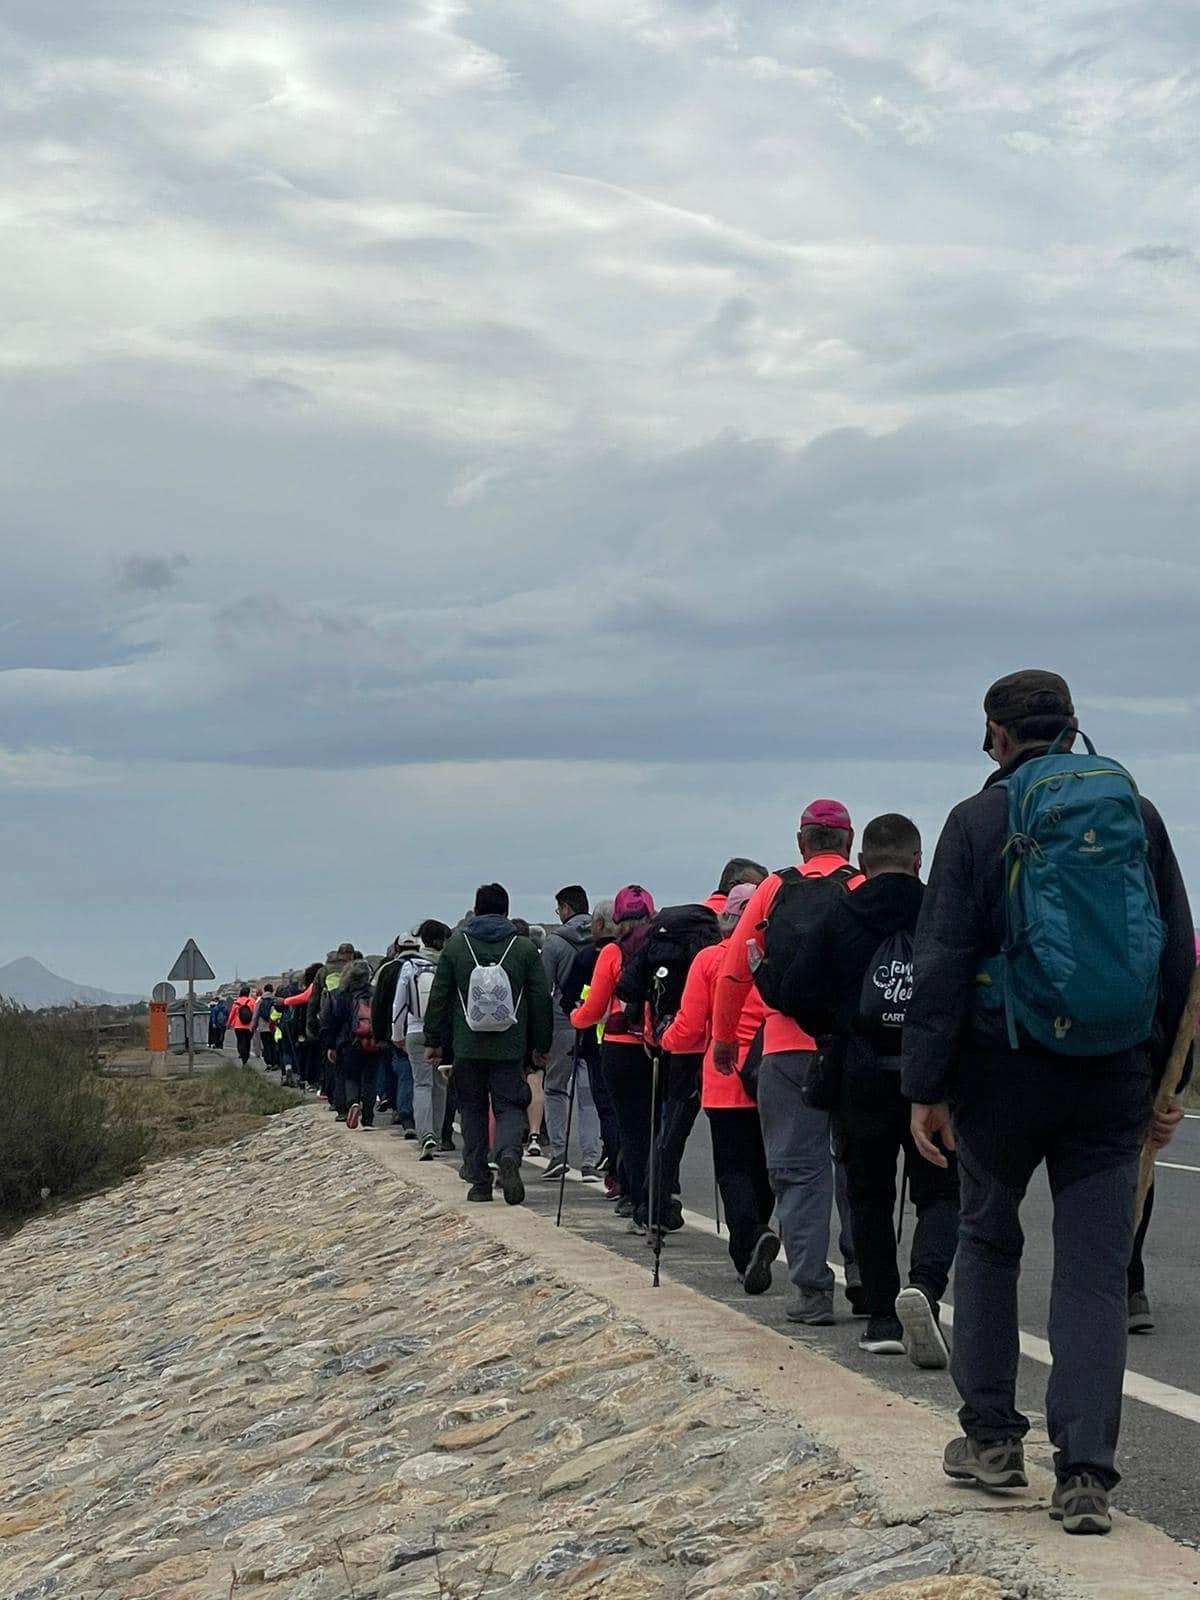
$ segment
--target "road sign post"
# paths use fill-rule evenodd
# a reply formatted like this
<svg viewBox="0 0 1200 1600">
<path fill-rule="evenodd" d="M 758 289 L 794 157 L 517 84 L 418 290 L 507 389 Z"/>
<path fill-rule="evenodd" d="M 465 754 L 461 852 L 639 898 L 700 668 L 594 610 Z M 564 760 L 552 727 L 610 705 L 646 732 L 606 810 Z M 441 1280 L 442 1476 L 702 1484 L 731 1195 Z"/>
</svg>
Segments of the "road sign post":
<svg viewBox="0 0 1200 1600">
<path fill-rule="evenodd" d="M 211 980 L 215 978 L 215 974 L 200 951 L 194 940 L 189 938 L 168 975 L 168 981 L 185 980 L 188 985 L 184 1016 L 187 1045 L 189 1074 L 194 1070 L 194 1053 L 193 1020 L 196 979 Z"/>
</svg>

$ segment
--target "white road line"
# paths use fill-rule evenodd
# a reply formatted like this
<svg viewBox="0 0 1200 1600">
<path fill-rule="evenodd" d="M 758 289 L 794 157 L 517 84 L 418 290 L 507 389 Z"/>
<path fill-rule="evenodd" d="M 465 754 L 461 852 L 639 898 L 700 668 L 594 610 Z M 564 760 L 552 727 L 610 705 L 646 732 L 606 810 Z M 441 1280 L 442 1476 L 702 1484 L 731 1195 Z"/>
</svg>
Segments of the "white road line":
<svg viewBox="0 0 1200 1600">
<path fill-rule="evenodd" d="M 1127 1370 L 1123 1381 L 1123 1391 L 1126 1396 L 1193 1423 L 1200 1423 L 1200 1395 Z M 1052 1362 L 1051 1348 L 1047 1341 L 1022 1330 L 1019 1335 L 1020 1348 L 1023 1355 L 1048 1368 Z M 689 1227 L 714 1237 L 728 1238 L 726 1234 L 718 1229 L 713 1219 L 695 1211 L 683 1210 L 684 1220 Z M 602 1201 L 605 1194 L 601 1185 L 584 1185 L 573 1171 L 568 1178 L 585 1189 L 592 1189 Z M 941 1316 L 948 1326 L 954 1326 L 953 1306 L 943 1301 Z M 846 1275 L 836 1263 L 833 1268 L 836 1279 L 844 1286 Z M 530 1164 L 545 1167 L 549 1162 L 526 1159 Z M 781 1249 L 779 1261 L 786 1265 L 786 1252 Z M 663 1255 L 669 1266 L 670 1253 L 669 1245 Z M 1200 1168 L 1187 1168 L 1183 1170 L 1196 1171 Z"/>
</svg>

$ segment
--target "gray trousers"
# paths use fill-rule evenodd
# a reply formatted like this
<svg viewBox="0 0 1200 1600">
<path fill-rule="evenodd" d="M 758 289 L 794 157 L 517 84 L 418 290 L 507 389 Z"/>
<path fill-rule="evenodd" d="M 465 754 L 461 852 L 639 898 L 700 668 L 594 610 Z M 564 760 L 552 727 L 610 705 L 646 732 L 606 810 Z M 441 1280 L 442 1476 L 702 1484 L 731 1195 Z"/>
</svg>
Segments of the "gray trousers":
<svg viewBox="0 0 1200 1600">
<path fill-rule="evenodd" d="M 955 1333 L 952 1374 L 964 1402 L 959 1415 L 965 1434 L 985 1442 L 1023 1437 L 1030 1425 L 1016 1405 L 1019 1364 L 1018 1282 L 1023 1244 L 1020 1207 L 1033 1171 L 1045 1162 L 1053 1199 L 1054 1256 L 1048 1331 L 1053 1360 L 1047 1393 L 1047 1426 L 1060 1479 L 1088 1470 L 1110 1489 L 1119 1479 L 1115 1461 L 1121 1419 L 1128 1318 L 1127 1274 L 1134 1238 L 1134 1205 L 1141 1145 L 1151 1112 L 1150 1070 L 1140 1052 L 1095 1060 L 982 1051 L 967 1064 L 953 1118 L 963 1192 L 959 1248 L 955 1277 Z"/>
<path fill-rule="evenodd" d="M 413 1104 L 417 1141 L 422 1143 L 431 1138 L 440 1142 L 446 1103 L 446 1085 L 439 1072 L 427 1060 L 423 1035 L 409 1033 L 406 1040 L 406 1048 L 413 1075 Z"/>
<path fill-rule="evenodd" d="M 569 1097 L 576 1035 L 574 1031 L 556 1030 L 544 1075 L 545 1118 L 551 1157 L 555 1160 L 568 1159 L 566 1145 Z M 574 1114 L 571 1122 L 578 1138 L 581 1166 L 597 1166 L 601 1154 L 601 1127 L 593 1097 L 586 1063 L 581 1062 L 578 1070 Z"/>
<path fill-rule="evenodd" d="M 809 1109 L 802 1100 L 801 1089 L 814 1053 L 792 1050 L 764 1055 L 759 1072 L 758 1101 L 767 1165 L 792 1283 L 799 1289 L 832 1294 L 835 1280 L 828 1259 L 835 1177 L 829 1113 Z M 839 1192 L 842 1252 L 851 1283 L 857 1276 L 849 1224 L 849 1208 Z"/>
</svg>

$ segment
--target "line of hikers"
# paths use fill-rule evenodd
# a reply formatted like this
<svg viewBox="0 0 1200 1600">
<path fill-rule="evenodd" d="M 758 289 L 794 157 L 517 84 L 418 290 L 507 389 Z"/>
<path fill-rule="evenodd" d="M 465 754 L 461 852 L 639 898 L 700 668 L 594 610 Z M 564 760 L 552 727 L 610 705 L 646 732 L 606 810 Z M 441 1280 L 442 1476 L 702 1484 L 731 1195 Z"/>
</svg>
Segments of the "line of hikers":
<svg viewBox="0 0 1200 1600">
<path fill-rule="evenodd" d="M 579 884 L 558 891 L 558 926 L 539 944 L 510 918 L 506 890 L 487 883 L 458 930 L 426 921 L 376 971 L 346 944 L 267 1009 L 291 1043 L 279 1064 L 320 1088 L 346 1126 L 372 1126 L 379 1094 L 428 1159 L 450 1147 L 446 1093 L 456 1096 L 469 1201 L 524 1201 L 523 1157 L 547 1147 L 546 1180 L 562 1182 L 577 1140 L 581 1181 L 603 1188 L 627 1228 L 655 1246 L 684 1224 L 679 1163 L 700 1110 L 707 1115 L 733 1265 L 748 1295 L 766 1292 L 782 1247 L 793 1289 L 785 1316 L 808 1326 L 834 1322 L 834 1274 L 827 1257 L 835 1198 L 850 1312 L 865 1319 L 861 1348 L 878 1355 L 906 1352 L 922 1368 L 953 1367 L 963 1433 L 946 1448 L 945 1472 L 991 1490 L 1023 1486 L 1026 1419 L 1016 1407 L 1021 1201 L 1035 1168 L 1046 1163 L 1056 1216 L 1047 1419 L 1059 1479 L 1051 1514 L 1071 1533 L 1108 1532 L 1127 1335 L 1153 1326 L 1145 1291 L 1134 1199 L 1142 1143 L 1163 1148 L 1183 1115 L 1178 1093 L 1157 1111 L 1153 1103 L 1196 968 L 1187 894 L 1162 820 L 1119 763 L 1094 754 L 1059 675 L 1025 670 L 996 682 L 985 697 L 985 749 L 999 766 L 982 791 L 951 811 L 924 886 L 920 835 L 907 817 L 887 813 L 866 824 L 856 858 L 850 812 L 837 800 L 814 800 L 800 816 L 797 863 L 777 873 L 744 856 L 728 861 L 706 900 L 662 909 L 635 883 L 593 906 Z M 900 1159 L 917 1216 L 906 1272 L 901 1280 L 894 1215 Z M 939 1312 L 954 1267 L 955 1332 L 952 1362 Z"/>
</svg>

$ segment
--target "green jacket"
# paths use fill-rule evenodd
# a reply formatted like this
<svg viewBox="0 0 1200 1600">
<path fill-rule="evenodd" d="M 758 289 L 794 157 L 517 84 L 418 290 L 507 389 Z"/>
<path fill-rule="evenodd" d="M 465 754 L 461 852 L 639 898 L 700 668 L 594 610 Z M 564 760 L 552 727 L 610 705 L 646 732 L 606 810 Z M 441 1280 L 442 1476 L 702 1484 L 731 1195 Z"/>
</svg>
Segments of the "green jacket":
<svg viewBox="0 0 1200 1600">
<path fill-rule="evenodd" d="M 553 1014 L 549 986 L 539 954 L 531 940 L 518 936 L 507 918 L 488 916 L 475 918 L 449 939 L 439 962 L 425 1013 L 426 1044 L 451 1047 L 454 1060 L 525 1061 L 531 1053 L 548 1053 L 553 1039 Z M 467 1026 L 464 1005 L 470 975 L 475 965 L 467 939 L 482 965 L 496 964 L 502 957 L 517 1003 L 517 1023 L 504 1033 L 476 1033 Z"/>
</svg>

